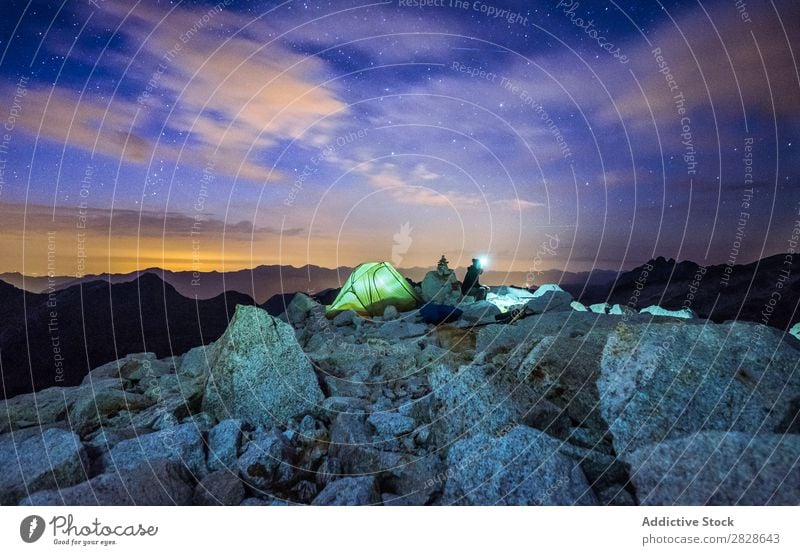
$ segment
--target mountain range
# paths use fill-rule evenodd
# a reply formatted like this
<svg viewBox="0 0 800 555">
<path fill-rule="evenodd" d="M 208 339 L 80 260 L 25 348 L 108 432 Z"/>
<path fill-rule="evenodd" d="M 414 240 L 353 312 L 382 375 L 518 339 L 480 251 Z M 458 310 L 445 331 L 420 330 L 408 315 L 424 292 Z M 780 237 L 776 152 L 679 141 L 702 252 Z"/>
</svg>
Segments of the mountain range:
<svg viewBox="0 0 800 555">
<path fill-rule="evenodd" d="M 208 272 L 174 271 L 151 268 L 128 273 L 89 275 L 78 278 L 71 276 L 24 276 L 17 272 L 0 274 L 0 280 L 30 292 L 39 293 L 51 290 L 62 290 L 78 284 L 96 281 L 106 281 L 114 284 L 130 282 L 145 274 L 156 275 L 187 298 L 209 299 L 228 291 L 234 291 L 250 296 L 260 305 L 274 296 L 301 291 L 312 294 L 328 289 L 340 287 L 354 269 L 344 266 L 333 269 L 312 265 L 298 267 L 279 265 L 263 265 L 255 268 L 223 272 Z M 617 275 L 616 271 L 602 270 L 575 273 L 558 270 L 549 270 L 535 273 L 535 283 L 557 283 L 581 287 L 586 284 L 599 285 L 612 281 Z M 487 270 L 480 280 L 489 285 L 521 285 L 529 281 L 531 276 L 526 272 L 504 272 Z M 401 274 L 415 281 L 420 281 L 431 268 L 413 267 L 398 269 Z M 466 270 L 456 269 L 457 276 L 462 277 Z"/>
</svg>

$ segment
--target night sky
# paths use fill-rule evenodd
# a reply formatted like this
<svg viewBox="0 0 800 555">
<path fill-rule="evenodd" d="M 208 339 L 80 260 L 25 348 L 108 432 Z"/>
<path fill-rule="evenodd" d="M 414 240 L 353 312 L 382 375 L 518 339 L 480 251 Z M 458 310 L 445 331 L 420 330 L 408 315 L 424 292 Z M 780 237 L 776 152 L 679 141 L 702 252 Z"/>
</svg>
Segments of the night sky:
<svg viewBox="0 0 800 555">
<path fill-rule="evenodd" d="M 177 270 L 231 270 L 269 264 L 340 266 L 385 259 L 400 267 L 432 266 L 444 252 L 454 266 L 464 267 L 475 254 L 487 256 L 493 269 L 627 269 L 659 255 L 704 263 L 747 262 L 788 249 L 800 205 L 798 185 L 800 131 L 800 9 L 797 2 L 493 1 L 296 2 L 32 1 L 5 0 L 0 21 L 0 119 L 5 127 L 0 133 L 0 272 L 74 274 L 127 271 L 156 266 Z"/>
</svg>

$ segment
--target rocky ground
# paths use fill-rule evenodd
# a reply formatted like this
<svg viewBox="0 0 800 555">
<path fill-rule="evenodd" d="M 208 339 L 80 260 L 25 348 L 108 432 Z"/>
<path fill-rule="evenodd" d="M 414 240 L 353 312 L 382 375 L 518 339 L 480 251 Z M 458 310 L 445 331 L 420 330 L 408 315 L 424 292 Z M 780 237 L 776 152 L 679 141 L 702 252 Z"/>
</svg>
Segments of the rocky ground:
<svg viewBox="0 0 800 555">
<path fill-rule="evenodd" d="M 497 308 L 486 301 L 465 305 L 461 321 L 436 327 L 423 323 L 415 312 L 399 314 L 390 306 L 382 317 L 367 320 L 347 311 L 328 321 L 321 305 L 299 294 L 278 319 L 255 307 L 241 305 L 221 339 L 176 358 L 157 359 L 153 354 L 134 354 L 91 371 L 80 386 L 48 389 L 12 398 L 0 405 L 0 504 L 80 504 L 385 505 L 800 504 L 800 343 L 772 328 L 746 323 L 708 324 L 703 320 L 630 313 L 610 314 L 581 310 L 564 291 L 553 290 L 526 302 L 535 314 L 511 324 L 493 323 Z"/>
</svg>

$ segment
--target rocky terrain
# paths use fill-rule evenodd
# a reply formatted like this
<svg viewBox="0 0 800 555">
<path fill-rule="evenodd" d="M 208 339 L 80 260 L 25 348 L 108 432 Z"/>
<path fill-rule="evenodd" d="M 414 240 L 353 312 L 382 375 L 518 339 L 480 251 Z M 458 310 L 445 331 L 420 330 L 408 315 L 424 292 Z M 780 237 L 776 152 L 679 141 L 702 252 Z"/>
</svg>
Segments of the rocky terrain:
<svg viewBox="0 0 800 555">
<path fill-rule="evenodd" d="M 461 321 L 439 326 L 426 325 L 415 311 L 400 314 L 390 306 L 381 317 L 367 319 L 348 311 L 326 320 L 323 306 L 303 294 L 296 295 L 278 318 L 257 307 L 240 305 L 220 339 L 176 357 L 157 358 L 153 353 L 132 354 L 92 370 L 79 385 L 46 389 L 0 401 L 0 504 L 465 505 L 800 504 L 800 344 L 792 337 L 768 327 L 742 322 L 718 324 L 620 310 L 615 314 L 589 312 L 558 287 L 546 288 L 532 299 L 516 298 L 535 314 L 508 324 L 494 322 L 499 309 L 488 301 L 464 304 Z M 509 289 L 495 293 L 513 305 L 515 292 Z"/>
</svg>

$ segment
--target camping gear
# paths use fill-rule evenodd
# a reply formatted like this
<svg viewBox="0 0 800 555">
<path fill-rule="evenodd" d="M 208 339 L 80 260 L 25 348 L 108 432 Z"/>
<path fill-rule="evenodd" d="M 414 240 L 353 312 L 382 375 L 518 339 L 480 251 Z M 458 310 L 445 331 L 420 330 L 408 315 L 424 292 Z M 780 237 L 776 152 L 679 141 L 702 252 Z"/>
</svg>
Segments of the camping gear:
<svg viewBox="0 0 800 555">
<path fill-rule="evenodd" d="M 433 303 L 427 303 L 420 309 L 419 313 L 420 315 L 426 323 L 436 325 L 448 322 L 457 321 L 464 312 L 460 309 L 450 305 Z"/>
<path fill-rule="evenodd" d="M 410 283 L 388 262 L 369 262 L 362 264 L 355 268 L 344 284 L 332 304 L 326 308 L 326 318 L 332 318 L 343 311 L 352 310 L 363 316 L 378 316 L 383 314 L 386 307 L 391 305 L 396 307 L 398 311 L 407 311 L 416 308 L 420 300 Z"/>
</svg>

